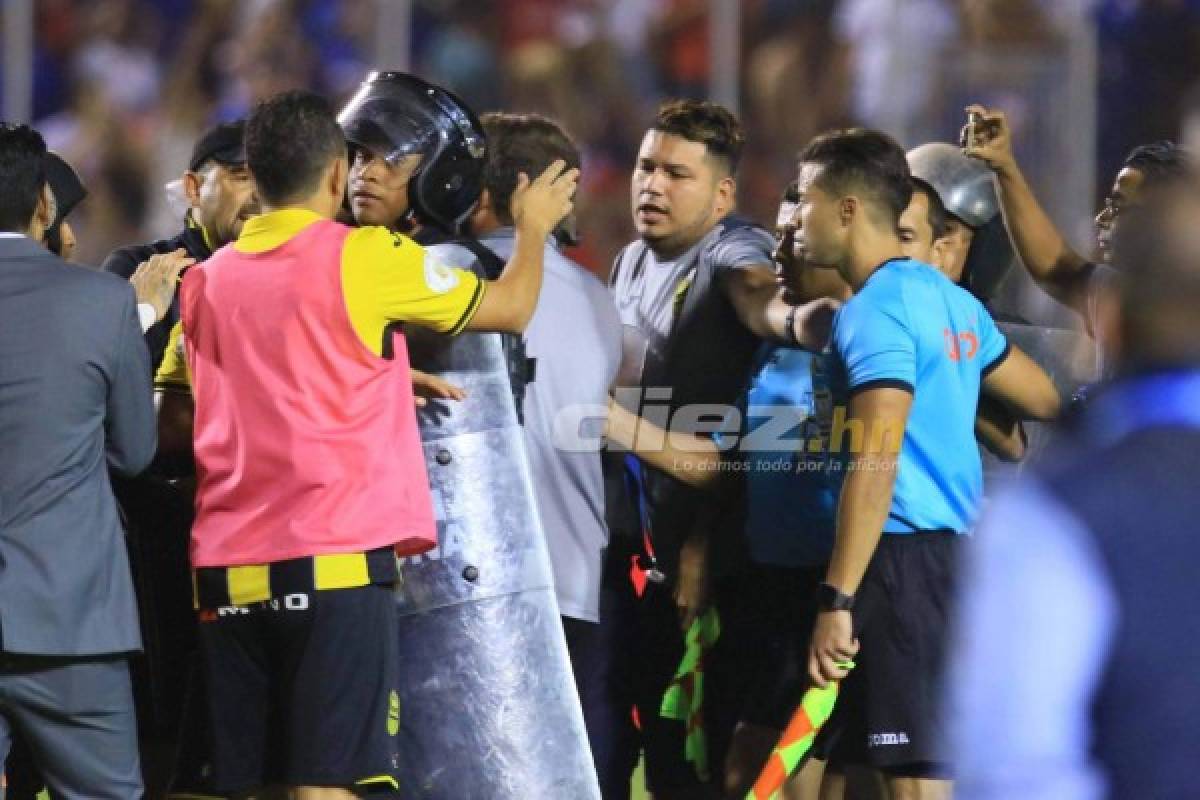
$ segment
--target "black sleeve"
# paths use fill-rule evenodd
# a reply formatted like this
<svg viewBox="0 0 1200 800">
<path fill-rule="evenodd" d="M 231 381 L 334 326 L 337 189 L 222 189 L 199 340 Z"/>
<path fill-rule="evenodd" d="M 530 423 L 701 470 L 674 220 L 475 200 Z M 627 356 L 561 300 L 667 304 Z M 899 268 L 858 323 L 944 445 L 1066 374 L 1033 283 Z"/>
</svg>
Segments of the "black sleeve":
<svg viewBox="0 0 1200 800">
<path fill-rule="evenodd" d="M 1001 353 L 982 369 L 981 373 L 981 377 L 985 378 L 1001 365 L 1008 357 L 1011 353 L 1012 349 L 1012 343 L 1006 339 L 1004 348 Z"/>
<path fill-rule="evenodd" d="M 131 277 L 139 264 L 149 258 L 154 252 L 148 252 L 139 257 L 140 251 L 145 248 L 125 247 L 113 251 L 104 261 L 101 266 L 102 271 L 109 272 L 127 280 Z"/>
<path fill-rule="evenodd" d="M 161 242 L 152 244 L 128 246 L 115 250 L 106 258 L 101 267 L 102 270 L 127 280 L 133 275 L 139 265 L 156 254 L 169 252 L 184 244 L 175 242 Z M 164 319 L 151 326 L 145 333 L 145 342 L 150 354 L 149 366 L 152 376 L 161 362 L 171 329 L 178 320 L 178 301 L 176 292 L 176 298 Z"/>
</svg>

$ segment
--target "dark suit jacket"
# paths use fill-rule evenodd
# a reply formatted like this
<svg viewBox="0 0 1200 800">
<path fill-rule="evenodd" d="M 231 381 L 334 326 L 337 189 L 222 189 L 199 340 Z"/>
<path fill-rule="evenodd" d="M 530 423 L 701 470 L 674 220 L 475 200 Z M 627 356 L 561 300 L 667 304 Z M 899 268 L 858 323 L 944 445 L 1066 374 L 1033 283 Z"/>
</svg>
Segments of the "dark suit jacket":
<svg viewBox="0 0 1200 800">
<path fill-rule="evenodd" d="M 141 641 L 123 533 L 107 469 L 133 474 L 145 468 L 155 452 L 156 434 L 148 353 L 137 317 L 133 287 L 115 276 L 65 263 L 31 239 L 0 237 L 0 462 L 0 650 L 16 653 L 74 656 L 120 653 L 140 649 Z"/>
</svg>

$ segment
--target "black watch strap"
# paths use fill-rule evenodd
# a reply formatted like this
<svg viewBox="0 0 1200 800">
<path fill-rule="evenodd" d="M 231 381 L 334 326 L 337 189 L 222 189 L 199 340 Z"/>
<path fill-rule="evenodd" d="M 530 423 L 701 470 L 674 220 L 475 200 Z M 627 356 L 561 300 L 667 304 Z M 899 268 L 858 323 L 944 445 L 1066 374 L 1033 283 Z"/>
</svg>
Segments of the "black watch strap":
<svg viewBox="0 0 1200 800">
<path fill-rule="evenodd" d="M 799 344 L 795 329 L 795 318 L 798 310 L 798 306 L 792 306 L 788 312 L 785 319 L 785 336 L 790 344 Z"/>
<path fill-rule="evenodd" d="M 817 594 L 818 607 L 822 611 L 852 611 L 856 602 L 854 596 L 843 593 L 837 588 L 825 582 L 818 585 Z"/>
</svg>

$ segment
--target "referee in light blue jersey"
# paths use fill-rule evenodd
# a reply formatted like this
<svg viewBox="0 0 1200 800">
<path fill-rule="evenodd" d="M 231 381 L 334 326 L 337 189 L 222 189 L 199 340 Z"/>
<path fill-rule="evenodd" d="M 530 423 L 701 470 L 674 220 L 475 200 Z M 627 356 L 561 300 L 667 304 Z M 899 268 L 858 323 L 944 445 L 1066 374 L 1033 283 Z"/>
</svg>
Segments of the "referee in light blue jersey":
<svg viewBox="0 0 1200 800">
<path fill-rule="evenodd" d="M 916 796 L 948 791 L 949 765 L 938 762 L 937 701 L 948 617 L 962 536 L 970 531 L 982 492 L 982 471 L 973 431 L 980 390 L 1009 404 L 1020 416 L 1048 419 L 1059 411 L 1059 394 L 1032 361 L 1009 345 L 979 301 L 930 266 L 904 257 L 896 227 L 911 195 L 911 178 L 903 150 L 885 134 L 853 129 L 820 135 L 801 153 L 795 235 L 798 249 L 808 263 L 833 265 L 855 292 L 836 317 L 832 346 L 835 401 L 846 406 L 844 417 L 835 412 L 829 448 L 842 454 L 845 464 L 831 564 L 818 591 L 819 609 L 809 653 L 810 676 L 820 685 L 848 675 L 840 662 L 858 659 L 828 733 L 841 733 L 844 755 L 883 770 L 893 792 Z"/>
</svg>

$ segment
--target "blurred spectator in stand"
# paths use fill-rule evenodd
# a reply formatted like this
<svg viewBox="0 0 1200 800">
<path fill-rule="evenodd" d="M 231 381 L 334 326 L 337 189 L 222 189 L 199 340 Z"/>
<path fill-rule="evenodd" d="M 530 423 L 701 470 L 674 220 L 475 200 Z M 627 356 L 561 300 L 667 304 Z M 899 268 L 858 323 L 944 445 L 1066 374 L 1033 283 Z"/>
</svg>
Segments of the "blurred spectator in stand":
<svg viewBox="0 0 1200 800">
<path fill-rule="evenodd" d="M 648 45 L 652 54 L 658 59 L 663 80 L 663 90 L 668 95 L 698 99 L 706 98 L 708 94 L 710 54 L 708 0 L 664 0 L 662 12 L 651 27 Z"/>
<path fill-rule="evenodd" d="M 188 162 L 194 142 L 213 117 L 218 95 L 222 91 L 223 62 L 228 53 L 227 42 L 233 34 L 234 23 L 233 14 L 234 0 L 199 0 L 191 17 L 174 46 L 175 56 L 164 79 L 163 102 L 155 145 L 155 155 L 148 166 L 151 171 L 151 193 L 155 194 L 179 177 L 178 165 Z M 174 184 L 178 191 L 168 192 L 166 202 L 152 202 L 143 238 L 159 238 L 175 233 L 186 206 L 181 184 Z M 116 242 L 115 247 L 129 242 Z"/>
<path fill-rule="evenodd" d="M 963 39 L 969 44 L 976 45 L 985 44 L 995 46 L 1015 45 L 1022 46 L 1052 44 L 1056 38 L 1056 32 L 1042 9 L 1043 0 L 958 0 L 961 10 Z"/>
<path fill-rule="evenodd" d="M 932 100 L 936 97 L 939 71 L 944 67 L 944 53 L 959 34 L 959 14 L 953 0 L 841 0 L 835 16 L 835 31 L 839 41 L 849 48 L 853 87 L 853 114 L 858 123 L 886 131 L 906 147 L 937 139 L 945 133 L 937 129 L 937 117 L 931 113 Z"/>
<path fill-rule="evenodd" d="M 298 23 L 300 3 L 296 0 L 259 0 L 235 5 L 234 37 L 228 44 L 228 53 L 224 62 L 228 69 L 226 85 L 217 109 L 218 118 L 225 120 L 246 116 L 253 105 L 260 100 L 289 89 L 312 86 L 316 72 L 314 54 Z"/>
<path fill-rule="evenodd" d="M 760 4 L 760 13 L 746 15 L 747 37 L 744 77 L 744 100 L 750 137 L 741 172 L 739 209 L 752 219 L 769 219 L 774 217 L 780 176 L 793 170 L 796 143 L 807 141 L 823 130 L 850 124 L 850 49 L 832 34 L 833 17 L 838 0 L 767 0 Z"/>
<path fill-rule="evenodd" d="M 837 0 L 808 0 L 800 1 L 768 0 L 756 27 L 757 45 L 751 45 L 747 54 L 745 74 L 747 102 L 759 127 L 760 141 L 776 153 L 786 154 L 788 171 L 792 168 L 793 150 L 798 142 L 807 141 L 819 132 L 846 121 L 846 98 L 850 92 L 846 45 L 830 35 L 831 19 Z"/>
<path fill-rule="evenodd" d="M 101 0 L 86 7 L 85 44 L 75 57 L 73 66 L 76 76 L 85 76 L 92 85 L 102 91 L 119 111 L 131 114 L 145 114 L 153 111 L 160 97 L 160 70 L 154 51 L 160 31 L 157 18 L 152 9 L 134 0 Z"/>
<path fill-rule="evenodd" d="M 313 42 L 317 52 L 317 88 L 337 100 L 346 97 L 357 87 L 364 74 L 372 68 L 371 51 L 378 4 L 375 0 L 311 0 L 302 19 L 302 26 L 308 39 Z"/>
<path fill-rule="evenodd" d="M 421 71 L 428 79 L 450 88 L 472 107 L 482 110 L 499 109 L 503 103 L 501 82 L 496 79 L 501 71 L 495 38 L 497 16 L 490 3 L 468 3 L 459 1 L 454 3 L 440 18 L 441 22 L 429 36 L 421 60 Z"/>
</svg>

